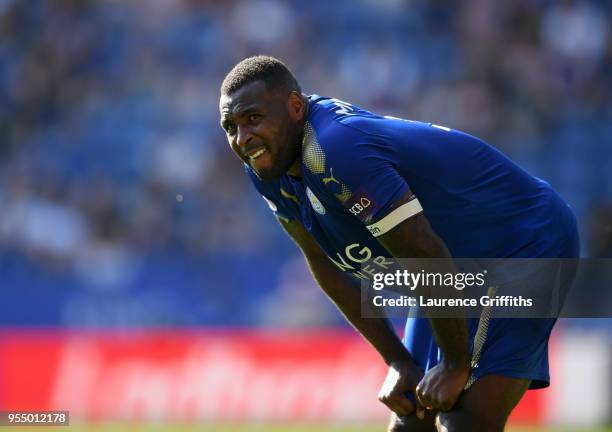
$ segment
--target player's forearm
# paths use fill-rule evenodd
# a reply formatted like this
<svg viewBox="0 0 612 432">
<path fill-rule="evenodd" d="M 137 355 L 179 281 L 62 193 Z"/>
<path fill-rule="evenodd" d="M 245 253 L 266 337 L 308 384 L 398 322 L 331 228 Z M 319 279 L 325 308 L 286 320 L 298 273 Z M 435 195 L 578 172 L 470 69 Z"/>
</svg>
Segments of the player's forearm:
<svg viewBox="0 0 612 432">
<path fill-rule="evenodd" d="M 350 283 L 348 277 L 337 268 L 333 264 L 308 232 L 299 222 L 283 220 L 279 218 L 279 222 L 288 234 L 296 243 L 303 253 L 313 275 L 323 290 L 337 306 L 346 318 L 370 343 L 381 355 L 387 364 L 403 361 L 412 361 L 412 358 L 399 339 L 387 318 L 362 318 L 360 289 Z"/>
<path fill-rule="evenodd" d="M 364 318 L 362 309 L 361 294 L 359 288 L 349 282 L 348 277 L 339 271 L 325 256 L 317 257 L 310 257 L 306 256 L 306 260 L 313 275 L 322 289 L 335 304 L 345 317 L 368 341 L 380 354 L 387 364 L 402 361 L 412 361 L 412 358 L 401 342 L 388 319 L 384 317 L 372 318 Z M 365 302 L 363 308 L 371 307 L 369 302 Z"/>
<path fill-rule="evenodd" d="M 452 257 L 444 242 L 434 233 L 425 217 L 419 214 L 410 221 L 399 226 L 378 239 L 394 257 L 426 258 L 443 259 L 432 261 L 431 272 L 456 273 L 456 268 L 452 261 Z M 452 367 L 463 367 L 469 364 L 469 340 L 466 319 L 461 317 L 453 318 L 438 318 L 429 316 L 429 320 L 435 339 L 442 353 L 445 363 Z M 428 299 L 433 297 L 429 287 L 419 287 L 416 292 Z M 452 289 L 444 295 L 460 297 L 462 292 Z M 422 262 L 427 265 L 427 260 Z M 439 268 L 443 266 L 448 268 Z"/>
<path fill-rule="evenodd" d="M 469 366 L 469 339 L 466 319 L 462 316 L 449 318 L 445 317 L 442 318 L 429 315 L 429 319 L 436 342 L 442 353 L 442 357 L 447 366 L 454 368 L 459 367 L 465 367 Z M 446 247 L 443 248 L 439 248 L 431 258 L 443 258 L 445 259 L 436 261 L 431 271 L 444 274 L 448 273 L 455 274 L 457 270 Z M 452 287 L 444 293 L 445 297 L 454 298 L 462 298 L 462 292 L 457 290 Z M 418 289 L 419 294 L 427 298 L 440 297 L 431 293 L 432 287 Z M 458 309 L 456 313 L 461 314 L 462 310 Z"/>
<path fill-rule="evenodd" d="M 443 359 L 447 366 L 455 368 L 458 367 L 467 367 L 469 364 L 469 342 L 466 321 L 465 319 L 451 318 L 430 318 L 430 321 L 436 341 L 443 355 Z"/>
<path fill-rule="evenodd" d="M 429 315 L 429 320 L 436 342 L 442 353 L 442 357 L 447 366 L 454 368 L 457 367 L 467 367 L 469 364 L 469 340 L 466 317 L 455 317 L 451 318 L 443 317 L 433 317 Z M 431 287 L 425 289 L 417 290 L 423 297 L 430 298 L 434 297 L 430 291 Z M 451 288 L 445 295 L 449 297 L 461 297 L 461 292 Z M 455 272 L 456 268 L 451 265 L 450 259 L 447 263 L 449 267 L 448 272 Z M 438 264 L 436 270 L 446 273 L 440 269 Z M 461 310 L 456 311 L 459 314 Z"/>
</svg>

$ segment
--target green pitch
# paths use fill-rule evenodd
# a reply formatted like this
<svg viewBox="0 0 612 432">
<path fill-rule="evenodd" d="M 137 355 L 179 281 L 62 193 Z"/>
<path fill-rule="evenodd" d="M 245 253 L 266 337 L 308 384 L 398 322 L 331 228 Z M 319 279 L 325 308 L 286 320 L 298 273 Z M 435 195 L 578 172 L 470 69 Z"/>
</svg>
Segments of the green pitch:
<svg viewBox="0 0 612 432">
<path fill-rule="evenodd" d="M 250 425 L 241 424 L 229 425 L 213 425 L 207 424 L 197 425 L 183 425 L 127 424 L 109 424 L 99 425 L 82 424 L 66 427 L 1 427 L 0 432 L 49 432 L 53 431 L 72 432 L 186 432 L 286 432 L 384 432 L 386 426 L 337 426 L 305 425 L 298 426 L 294 425 L 272 425 L 268 424 Z M 612 432 L 612 427 L 606 428 L 522 428 L 515 427 L 507 429 L 507 432 Z"/>
<path fill-rule="evenodd" d="M 267 424 L 251 425 L 238 424 L 234 425 L 211 425 L 207 424 L 197 425 L 146 425 L 124 424 L 90 425 L 81 424 L 67 427 L 2 427 L 0 432 L 23 432 L 27 431 L 38 432 L 64 431 L 69 432 L 139 432 L 194 432 L 198 431 L 207 432 L 315 432 L 383 432 L 385 429 L 384 425 L 376 426 L 331 426 L 309 425 L 294 426 L 288 425 L 271 425 Z M 612 427 L 608 428 L 509 428 L 506 432 L 612 432 Z"/>
</svg>

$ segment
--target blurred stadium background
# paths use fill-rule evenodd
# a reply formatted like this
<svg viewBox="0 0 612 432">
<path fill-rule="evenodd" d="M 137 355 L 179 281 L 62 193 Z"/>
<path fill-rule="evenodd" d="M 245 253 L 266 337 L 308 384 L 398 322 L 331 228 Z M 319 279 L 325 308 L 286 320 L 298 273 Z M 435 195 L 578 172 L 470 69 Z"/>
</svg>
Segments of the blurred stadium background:
<svg viewBox="0 0 612 432">
<path fill-rule="evenodd" d="M 141 424 L 145 430 L 155 424 L 200 425 L 203 430 L 216 430 L 212 425 L 235 424 L 235 430 L 272 430 L 269 424 L 294 425 L 335 425 L 339 430 L 382 430 L 387 415 L 375 397 L 385 371 L 377 357 L 346 325 L 313 283 L 295 247 L 284 237 L 263 201 L 250 186 L 218 126 L 218 88 L 225 73 L 244 56 L 261 53 L 278 56 L 291 66 L 306 92 L 338 97 L 381 113 L 447 125 L 485 138 L 533 173 L 549 181 L 571 203 L 579 219 L 584 257 L 612 257 L 612 2 L 580 0 L 464 1 L 451 7 L 442 1 L 406 0 L 303 1 L 259 0 L 229 1 L 184 0 L 78 1 L 0 0 L 0 410 L 70 409 L 73 424 Z M 512 417 L 513 427 L 565 426 L 567 430 L 609 424 L 612 419 L 612 324 L 608 320 L 562 320 L 551 343 L 552 388 L 531 392 Z"/>
</svg>

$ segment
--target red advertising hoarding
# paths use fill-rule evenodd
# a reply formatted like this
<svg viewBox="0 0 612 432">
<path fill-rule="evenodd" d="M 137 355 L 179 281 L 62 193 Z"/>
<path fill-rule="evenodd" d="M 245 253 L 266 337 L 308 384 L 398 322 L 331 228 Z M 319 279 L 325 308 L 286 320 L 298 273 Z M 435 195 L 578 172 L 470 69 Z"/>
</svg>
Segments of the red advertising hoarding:
<svg viewBox="0 0 612 432">
<path fill-rule="evenodd" d="M 124 334 L 87 332 L 15 331 L 0 333 L 0 410 L 69 410 L 71 418 L 86 421 L 120 421 L 243 422 L 260 421 L 297 422 L 385 422 L 389 412 L 375 399 L 387 369 L 374 350 L 358 337 L 346 332 L 328 331 L 315 332 L 263 333 L 248 331 L 204 331 L 134 332 Z M 538 417 L 539 392 L 532 392 L 514 417 L 532 423 Z"/>
</svg>

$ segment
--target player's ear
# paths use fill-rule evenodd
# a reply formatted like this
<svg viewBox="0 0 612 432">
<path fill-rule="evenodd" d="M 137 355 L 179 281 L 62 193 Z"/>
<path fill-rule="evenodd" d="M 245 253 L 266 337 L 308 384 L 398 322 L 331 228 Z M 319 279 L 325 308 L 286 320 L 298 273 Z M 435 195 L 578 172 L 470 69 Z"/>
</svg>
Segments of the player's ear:
<svg viewBox="0 0 612 432">
<path fill-rule="evenodd" d="M 297 121 L 303 119 L 306 111 L 306 104 L 301 94 L 296 91 L 292 91 L 289 96 L 287 104 L 288 104 L 288 112 L 292 119 Z"/>
</svg>

